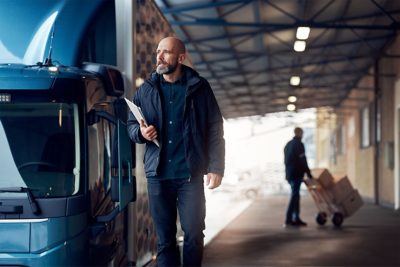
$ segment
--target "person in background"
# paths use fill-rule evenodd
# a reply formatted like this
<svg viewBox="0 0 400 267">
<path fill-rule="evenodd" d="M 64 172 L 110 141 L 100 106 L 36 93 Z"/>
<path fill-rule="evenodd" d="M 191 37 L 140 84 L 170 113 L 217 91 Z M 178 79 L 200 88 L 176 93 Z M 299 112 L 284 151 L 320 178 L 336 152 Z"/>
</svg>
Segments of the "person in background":
<svg viewBox="0 0 400 267">
<path fill-rule="evenodd" d="M 300 188 L 303 181 L 304 174 L 307 174 L 308 178 L 312 179 L 312 176 L 309 168 L 307 162 L 304 145 L 301 140 L 303 136 L 303 130 L 297 126 L 294 130 L 294 135 L 293 139 L 286 144 L 284 148 L 284 160 L 285 166 L 286 178 L 291 188 L 291 194 L 286 214 L 286 219 L 284 225 L 285 227 L 290 226 L 306 226 L 307 224 L 301 220 L 300 215 Z"/>
<path fill-rule="evenodd" d="M 184 233 L 183 256 L 183 266 L 201 266 L 202 262 L 205 222 L 205 205 L 204 184 L 212 190 L 221 184 L 225 166 L 225 143 L 223 135 L 223 119 L 218 105 L 209 83 L 191 68 L 183 64 L 186 54 L 186 50 L 182 41 L 174 37 L 166 37 L 159 42 L 157 50 L 157 69 L 140 87 L 133 98 L 133 102 L 140 107 L 146 121 L 147 125 L 142 121 L 137 121 L 131 113 L 128 122 L 128 133 L 133 142 L 146 144 L 144 159 L 150 210 L 156 228 L 158 247 L 157 261 L 158 267 L 167 266 L 180 266 L 180 255 L 176 240 L 177 228 L 176 224 L 178 211 L 182 229 Z M 159 147 L 152 141 L 156 140 L 160 143 Z M 205 183 L 202 178 L 206 175 Z"/>
</svg>

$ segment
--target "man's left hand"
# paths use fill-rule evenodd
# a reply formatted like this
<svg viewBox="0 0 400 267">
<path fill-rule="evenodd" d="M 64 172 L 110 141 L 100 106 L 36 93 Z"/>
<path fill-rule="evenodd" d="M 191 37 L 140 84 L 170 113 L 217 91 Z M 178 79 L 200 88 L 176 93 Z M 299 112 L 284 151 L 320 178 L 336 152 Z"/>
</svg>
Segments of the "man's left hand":
<svg viewBox="0 0 400 267">
<path fill-rule="evenodd" d="M 206 182 L 206 186 L 210 189 L 214 189 L 218 187 L 221 184 L 222 180 L 222 176 L 218 174 L 212 173 L 208 173 L 207 175 Z"/>
</svg>

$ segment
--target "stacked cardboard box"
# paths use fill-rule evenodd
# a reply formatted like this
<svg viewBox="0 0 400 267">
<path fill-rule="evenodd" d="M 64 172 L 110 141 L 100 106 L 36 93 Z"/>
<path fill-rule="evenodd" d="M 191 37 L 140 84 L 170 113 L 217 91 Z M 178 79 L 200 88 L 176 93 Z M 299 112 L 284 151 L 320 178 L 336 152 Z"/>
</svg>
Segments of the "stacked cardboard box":
<svg viewBox="0 0 400 267">
<path fill-rule="evenodd" d="M 342 209 L 345 217 L 350 216 L 356 212 L 363 204 L 363 202 L 358 190 L 354 189 L 350 181 L 347 176 L 334 176 L 326 169 L 312 169 L 312 175 L 321 186 L 323 191 L 327 191 L 325 195 L 330 197 L 327 200 L 338 206 Z"/>
</svg>

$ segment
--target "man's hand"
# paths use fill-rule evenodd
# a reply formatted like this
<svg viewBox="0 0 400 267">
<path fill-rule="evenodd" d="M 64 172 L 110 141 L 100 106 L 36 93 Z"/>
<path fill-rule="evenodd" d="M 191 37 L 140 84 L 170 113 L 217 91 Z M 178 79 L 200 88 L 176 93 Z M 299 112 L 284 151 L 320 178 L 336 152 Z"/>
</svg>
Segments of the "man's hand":
<svg viewBox="0 0 400 267">
<path fill-rule="evenodd" d="M 207 176 L 206 181 L 206 185 L 209 189 L 213 189 L 216 188 L 221 184 L 222 180 L 222 176 L 218 174 L 212 173 L 208 173 Z"/>
<path fill-rule="evenodd" d="M 157 138 L 157 132 L 154 126 L 150 125 L 151 126 L 146 126 L 143 120 L 141 120 L 140 125 L 140 130 L 142 135 L 146 140 L 151 141 L 152 141 Z"/>
</svg>

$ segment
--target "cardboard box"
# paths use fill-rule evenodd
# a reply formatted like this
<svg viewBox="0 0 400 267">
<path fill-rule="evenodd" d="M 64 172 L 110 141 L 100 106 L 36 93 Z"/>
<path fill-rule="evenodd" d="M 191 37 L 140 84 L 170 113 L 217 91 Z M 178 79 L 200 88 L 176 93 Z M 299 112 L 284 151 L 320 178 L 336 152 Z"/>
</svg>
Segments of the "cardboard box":
<svg viewBox="0 0 400 267">
<path fill-rule="evenodd" d="M 309 191 L 309 192 L 313 198 L 315 203 L 319 210 L 320 211 L 326 212 L 327 214 L 331 213 L 329 208 L 331 204 L 334 200 L 331 190 L 328 190 L 321 186 L 321 185 L 318 179 L 306 179 L 305 182 Z"/>
<path fill-rule="evenodd" d="M 345 213 L 344 215 L 346 216 L 350 216 L 354 214 L 363 204 L 363 201 L 358 191 L 359 190 L 353 190 L 352 193 L 349 194 L 347 198 L 345 198 L 341 204 Z"/>
<path fill-rule="evenodd" d="M 318 179 L 319 182 L 323 187 L 328 189 L 329 188 L 333 185 L 334 179 L 332 175 L 327 169 L 321 168 L 319 169 L 313 169 L 311 172 L 312 176 L 316 179 Z"/>
<path fill-rule="evenodd" d="M 346 176 L 342 176 L 344 177 L 334 177 L 333 186 L 332 184 L 331 191 L 336 203 L 340 203 L 344 201 L 352 192 L 353 194 L 354 189 L 348 177 Z"/>
</svg>

